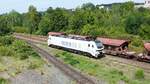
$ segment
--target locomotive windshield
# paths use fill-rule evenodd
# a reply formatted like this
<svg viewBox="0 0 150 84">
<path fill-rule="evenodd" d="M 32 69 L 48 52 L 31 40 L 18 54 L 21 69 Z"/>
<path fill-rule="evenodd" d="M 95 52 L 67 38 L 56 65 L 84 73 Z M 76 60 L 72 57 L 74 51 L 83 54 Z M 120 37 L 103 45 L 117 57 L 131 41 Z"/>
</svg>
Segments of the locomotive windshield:
<svg viewBox="0 0 150 84">
<path fill-rule="evenodd" d="M 99 41 L 95 41 L 97 48 L 102 48 L 103 46 L 101 42 Z"/>
</svg>

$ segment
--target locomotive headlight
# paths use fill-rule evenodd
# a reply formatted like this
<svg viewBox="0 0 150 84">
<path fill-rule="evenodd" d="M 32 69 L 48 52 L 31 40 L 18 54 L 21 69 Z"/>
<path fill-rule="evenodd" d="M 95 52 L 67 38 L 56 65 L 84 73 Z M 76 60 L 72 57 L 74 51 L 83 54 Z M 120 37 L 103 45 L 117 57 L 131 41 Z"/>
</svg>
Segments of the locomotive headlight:
<svg viewBox="0 0 150 84">
<path fill-rule="evenodd" d="M 101 54 L 98 52 L 96 52 L 95 55 L 98 56 Z"/>
<path fill-rule="evenodd" d="M 105 54 L 105 51 L 104 50 L 101 52 Z"/>
</svg>

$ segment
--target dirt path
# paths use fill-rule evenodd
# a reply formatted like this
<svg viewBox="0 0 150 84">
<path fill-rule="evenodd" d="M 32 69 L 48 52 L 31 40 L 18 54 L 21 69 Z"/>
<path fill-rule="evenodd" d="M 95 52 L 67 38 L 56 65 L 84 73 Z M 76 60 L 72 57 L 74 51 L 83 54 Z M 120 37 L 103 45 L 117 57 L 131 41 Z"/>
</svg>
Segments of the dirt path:
<svg viewBox="0 0 150 84">
<path fill-rule="evenodd" d="M 15 77 L 11 78 L 10 77 L 11 84 L 76 84 L 75 81 L 74 81 L 70 78 L 62 73 L 59 69 L 53 66 L 49 67 L 45 66 L 44 68 L 44 72 L 43 70 L 42 73 L 35 70 L 29 70 L 25 71 L 22 73 L 21 73 Z"/>
</svg>

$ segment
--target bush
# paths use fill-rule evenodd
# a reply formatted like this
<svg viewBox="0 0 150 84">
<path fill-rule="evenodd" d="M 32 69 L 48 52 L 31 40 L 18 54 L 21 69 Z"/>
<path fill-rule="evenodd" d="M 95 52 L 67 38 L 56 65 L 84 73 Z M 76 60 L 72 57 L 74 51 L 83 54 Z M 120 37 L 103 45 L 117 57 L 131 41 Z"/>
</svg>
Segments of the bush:
<svg viewBox="0 0 150 84">
<path fill-rule="evenodd" d="M 8 47 L 0 46 L 0 56 L 12 56 L 13 54 L 12 50 Z"/>
<path fill-rule="evenodd" d="M 125 23 L 125 31 L 126 29 L 127 33 L 137 35 L 139 33 L 139 29 L 141 25 L 144 21 L 143 20 L 143 16 L 142 16 L 138 13 L 134 14 L 132 14 L 127 17 Z"/>
<path fill-rule="evenodd" d="M 29 56 L 35 57 L 39 57 L 39 55 L 34 51 L 32 49 L 28 44 L 23 41 L 19 40 L 15 40 L 17 41 L 14 41 L 12 45 L 13 49 L 16 53 L 20 53 L 18 55 L 21 60 L 27 59 Z"/>
<path fill-rule="evenodd" d="M 15 40 L 12 45 L 15 50 L 19 50 L 26 47 L 27 46 L 29 46 L 23 41 L 19 40 Z"/>
<path fill-rule="evenodd" d="M 15 51 L 21 53 L 26 53 L 28 51 L 32 51 L 31 47 L 26 44 L 28 43 L 24 43 L 26 42 L 19 40 L 17 40 L 13 42 L 12 46 Z"/>
<path fill-rule="evenodd" d="M 131 44 L 129 46 L 130 49 L 133 50 L 137 52 L 142 52 L 144 48 L 143 42 L 141 38 L 139 37 L 133 37 L 131 40 Z"/>
<path fill-rule="evenodd" d="M 28 28 L 22 27 L 13 27 L 13 31 L 17 33 L 28 33 Z"/>
<path fill-rule="evenodd" d="M 20 53 L 18 57 L 22 60 L 24 60 L 30 57 L 28 55 L 27 53 Z"/>
<path fill-rule="evenodd" d="M 28 57 L 28 53 L 26 53 L 28 48 L 26 47 L 28 46 L 25 42 L 20 40 L 15 40 L 17 41 L 14 41 L 12 45 L 12 48 L 17 54 L 18 52 L 17 57 L 22 60 L 29 58 Z"/>
<path fill-rule="evenodd" d="M 144 25 L 142 25 L 139 31 L 139 35 L 144 39 L 149 40 L 150 38 L 150 31 L 149 33 L 150 29 L 150 25 L 146 24 Z"/>
<path fill-rule="evenodd" d="M 29 53 L 33 53 L 33 51 L 31 47 L 25 42 L 21 40 L 17 40 L 13 42 L 12 46 L 15 51 L 22 53 L 27 53 L 25 52 Z"/>
<path fill-rule="evenodd" d="M 135 78 L 139 79 L 143 79 L 144 77 L 144 71 L 142 69 L 138 69 L 135 73 Z"/>
<path fill-rule="evenodd" d="M 14 37 L 10 36 L 4 36 L 0 37 L 0 44 L 3 45 L 8 45 L 12 44 L 13 40 L 14 42 Z"/>
<path fill-rule="evenodd" d="M 0 36 L 3 35 L 7 35 L 11 33 L 12 29 L 10 28 L 5 27 L 1 27 L 1 24 L 0 26 Z"/>
</svg>

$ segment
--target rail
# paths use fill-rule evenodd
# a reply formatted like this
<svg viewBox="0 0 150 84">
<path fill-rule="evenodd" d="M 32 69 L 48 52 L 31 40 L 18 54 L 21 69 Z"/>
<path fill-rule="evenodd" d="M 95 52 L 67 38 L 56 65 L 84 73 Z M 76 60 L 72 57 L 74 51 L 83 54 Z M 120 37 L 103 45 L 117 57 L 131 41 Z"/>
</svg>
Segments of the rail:
<svg viewBox="0 0 150 84">
<path fill-rule="evenodd" d="M 58 68 L 62 71 L 67 75 L 72 78 L 76 81 L 77 81 L 78 84 L 95 84 L 95 82 L 79 72 L 75 70 L 69 66 L 65 64 L 61 61 L 59 60 L 55 57 L 50 54 L 46 51 L 35 45 L 34 43 L 38 43 L 38 41 L 32 41 L 29 39 L 19 36 L 15 35 L 16 38 L 18 39 L 25 40 L 28 44 L 32 45 L 30 46 L 32 47 L 38 52 L 40 56 L 45 58 L 51 63 L 52 63 Z"/>
<path fill-rule="evenodd" d="M 122 56 L 114 56 L 114 55 L 111 55 L 111 53 L 110 54 L 108 53 L 108 55 L 107 56 L 109 56 L 108 59 L 109 57 L 115 57 L 118 60 L 114 60 L 119 63 L 128 64 L 132 66 L 138 67 L 143 69 L 146 70 L 147 73 L 150 73 L 150 64 L 145 62 L 139 62 L 139 61 L 137 61 L 136 59 L 129 59 L 128 57 L 127 59 L 123 59 L 124 57 L 122 58 Z M 35 42 L 35 43 L 43 44 L 43 41 L 39 40 L 40 39 L 40 37 L 37 37 L 38 39 L 32 39 L 33 42 Z M 24 37 L 24 36 L 14 35 L 15 37 L 22 38 L 29 40 L 29 39 L 31 40 L 30 37 L 27 37 L 26 36 Z M 46 42 L 44 44 L 46 44 Z M 120 57 L 118 58 L 118 57 Z M 117 58 L 118 58 L 118 59 Z M 120 58 L 120 59 L 119 59 Z"/>
</svg>

